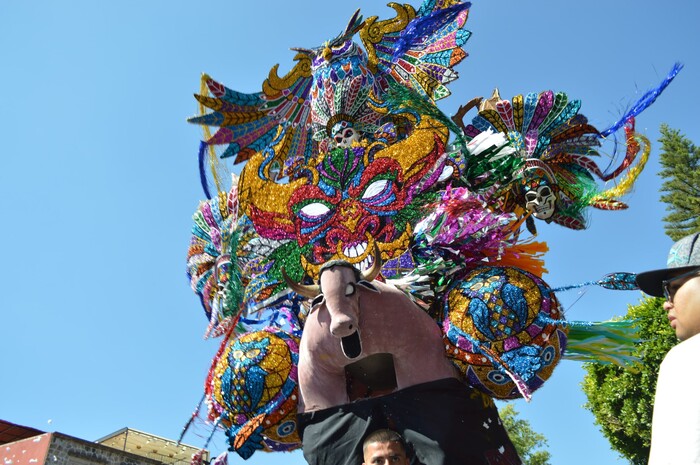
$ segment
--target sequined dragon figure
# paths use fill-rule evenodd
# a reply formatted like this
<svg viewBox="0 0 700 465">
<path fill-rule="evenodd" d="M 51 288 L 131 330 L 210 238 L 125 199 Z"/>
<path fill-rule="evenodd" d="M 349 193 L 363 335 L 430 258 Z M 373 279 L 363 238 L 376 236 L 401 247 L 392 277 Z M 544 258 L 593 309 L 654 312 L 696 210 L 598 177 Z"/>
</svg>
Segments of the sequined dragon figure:
<svg viewBox="0 0 700 465">
<path fill-rule="evenodd" d="M 534 218 L 575 229 L 586 228 L 584 208 L 625 209 L 619 198 L 629 189 L 650 154 L 648 140 L 634 132 L 634 117 L 656 98 L 680 67 L 607 130 L 597 131 L 579 112 L 581 102 L 550 90 L 504 100 L 497 94 L 464 107 L 450 120 L 435 103 L 450 94 L 446 86 L 457 78 L 454 67 L 466 57 L 468 3 L 452 0 L 424 0 L 419 9 L 391 2 L 396 17 L 386 20 L 354 14 L 340 35 L 313 49 L 296 48 L 295 66 L 281 78 L 275 65 L 258 93 L 246 94 L 229 89 L 205 74 L 199 95 L 200 114 L 188 121 L 204 126 L 205 138 L 200 147 L 200 175 L 207 200 L 197 209 L 187 263 L 192 288 L 200 297 L 209 323 L 204 335 L 223 338 L 204 385 L 208 419 L 227 433 L 230 449 L 246 459 L 256 451 L 287 451 L 303 446 L 308 463 L 360 463 L 361 434 L 333 430 L 333 425 L 354 418 L 373 418 L 350 428 L 354 432 L 390 426 L 412 440 L 422 463 L 519 463 L 490 398 L 527 398 L 545 382 L 562 356 L 595 357 L 618 363 L 629 360 L 629 353 L 585 346 L 586 332 L 596 331 L 598 341 L 626 339 L 631 331 L 625 324 L 583 325 L 565 321 L 554 291 L 543 281 L 545 244 L 524 236 L 524 226 L 535 236 Z M 625 160 L 606 173 L 594 161 L 602 141 L 624 127 Z M 618 272 L 591 283 L 610 289 L 634 289 L 634 275 Z M 242 165 L 240 176 L 225 188 L 221 169 L 226 159 Z M 421 350 L 421 373 L 412 373 L 410 361 Z M 480 106 L 470 125 L 462 122 L 468 109 Z M 600 189 L 597 181 L 618 180 L 616 189 Z M 474 446 L 463 447 L 461 432 L 475 440 Z M 426 406 L 442 415 L 416 415 Z"/>
</svg>

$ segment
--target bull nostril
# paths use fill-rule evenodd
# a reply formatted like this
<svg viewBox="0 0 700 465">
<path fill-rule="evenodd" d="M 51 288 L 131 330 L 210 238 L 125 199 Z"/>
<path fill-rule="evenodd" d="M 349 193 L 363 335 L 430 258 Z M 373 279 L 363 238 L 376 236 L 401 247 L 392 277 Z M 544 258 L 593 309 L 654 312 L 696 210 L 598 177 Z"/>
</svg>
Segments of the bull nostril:
<svg viewBox="0 0 700 465">
<path fill-rule="evenodd" d="M 349 330 L 352 330 L 353 329 L 353 325 L 351 323 L 349 326 Z"/>
</svg>

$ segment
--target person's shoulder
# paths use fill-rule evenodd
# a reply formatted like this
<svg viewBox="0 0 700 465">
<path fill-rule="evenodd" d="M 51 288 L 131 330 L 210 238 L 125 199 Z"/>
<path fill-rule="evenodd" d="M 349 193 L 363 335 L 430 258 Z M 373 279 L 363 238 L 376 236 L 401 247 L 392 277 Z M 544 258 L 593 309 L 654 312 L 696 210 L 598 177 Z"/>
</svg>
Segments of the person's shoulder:
<svg viewBox="0 0 700 465">
<path fill-rule="evenodd" d="M 670 350 L 664 358 L 663 365 L 668 365 L 678 363 L 685 363 L 686 359 L 690 358 L 696 360 L 700 353 L 700 333 L 686 340 L 681 342 L 672 348 Z"/>
<path fill-rule="evenodd" d="M 689 351 L 700 350 L 700 334 L 697 334 L 686 340 L 681 342 L 672 348 L 671 350 L 680 351 Z"/>
</svg>

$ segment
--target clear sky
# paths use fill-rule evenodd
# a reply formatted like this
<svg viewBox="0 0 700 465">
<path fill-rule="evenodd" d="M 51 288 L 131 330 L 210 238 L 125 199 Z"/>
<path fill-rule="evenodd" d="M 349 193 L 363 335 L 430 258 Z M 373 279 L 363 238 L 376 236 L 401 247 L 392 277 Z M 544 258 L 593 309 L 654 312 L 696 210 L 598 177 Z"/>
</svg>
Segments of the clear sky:
<svg viewBox="0 0 700 465">
<path fill-rule="evenodd" d="M 93 440 L 126 426 L 175 439 L 201 395 L 204 378 L 219 341 L 201 339 L 207 320 L 185 277 L 185 261 L 193 213 L 203 196 L 198 181 L 197 158 L 200 130 L 184 121 L 197 111 L 193 93 L 198 90 L 200 73 L 206 72 L 229 87 L 246 92 L 257 92 L 273 64 L 280 63 L 280 74 L 292 68 L 293 47 L 313 47 L 338 34 L 358 6 L 366 16 L 392 17 L 393 11 L 380 1 L 247 2 L 214 0 L 206 2 L 124 0 L 120 2 L 41 0 L 26 2 L 0 1 L 0 202 L 2 218 L 3 261 L 0 272 L 0 419 Z M 671 241 L 663 233 L 664 206 L 659 202 L 658 127 L 664 121 L 699 143 L 700 4 L 694 0 L 636 1 L 475 0 L 466 27 L 474 33 L 465 47 L 470 56 L 457 67 L 461 77 L 450 86 L 454 94 L 440 105 L 448 115 L 474 96 L 488 96 L 497 85 L 503 98 L 550 89 L 583 100 L 582 111 L 600 129 L 615 121 L 633 100 L 662 80 L 676 60 L 686 67 L 656 103 L 638 118 L 638 129 L 655 143 L 651 160 L 632 193 L 625 198 L 631 208 L 621 212 L 592 212 L 589 230 L 571 231 L 539 223 L 540 238 L 550 243 L 545 280 L 554 287 L 596 279 L 611 271 L 634 271 L 662 267 Z M 529 404 L 517 400 L 516 407 L 548 440 L 553 464 L 622 464 L 595 425 L 579 386 L 584 373 L 579 362 L 563 361 Z M 569 319 L 602 320 L 621 314 L 642 294 L 591 289 L 580 296 L 575 290 L 561 296 Z M 305 463 L 300 453 L 289 455 L 256 453 L 250 464 Z M 199 446 L 207 430 L 198 426 L 184 441 Z M 212 446 L 222 452 L 225 442 L 219 437 Z"/>
</svg>

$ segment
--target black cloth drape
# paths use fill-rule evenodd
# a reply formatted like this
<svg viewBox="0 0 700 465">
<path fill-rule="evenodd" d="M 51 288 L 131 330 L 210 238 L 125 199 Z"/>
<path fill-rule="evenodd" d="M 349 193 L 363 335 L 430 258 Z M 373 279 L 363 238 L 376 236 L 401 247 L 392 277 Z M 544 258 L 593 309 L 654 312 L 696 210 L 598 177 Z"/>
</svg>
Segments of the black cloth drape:
<svg viewBox="0 0 700 465">
<path fill-rule="evenodd" d="M 369 433 L 381 428 L 389 428 L 402 434 L 414 454 L 412 465 L 521 465 L 520 460 L 500 420 L 496 407 L 490 399 L 454 378 L 449 378 L 413 386 L 384 396 L 363 400 L 324 410 L 298 415 L 298 421 L 305 458 L 310 465 L 359 465 L 363 463 L 362 442 Z"/>
</svg>

